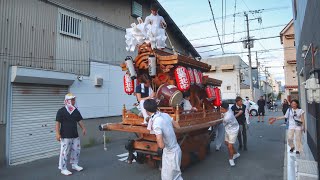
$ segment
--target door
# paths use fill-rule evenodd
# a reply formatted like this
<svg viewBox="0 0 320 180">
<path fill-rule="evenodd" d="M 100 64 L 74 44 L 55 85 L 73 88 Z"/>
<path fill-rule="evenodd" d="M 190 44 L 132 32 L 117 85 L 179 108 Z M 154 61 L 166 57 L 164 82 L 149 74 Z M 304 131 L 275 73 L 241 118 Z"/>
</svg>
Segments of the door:
<svg viewBox="0 0 320 180">
<path fill-rule="evenodd" d="M 59 154 L 60 145 L 55 139 L 55 119 L 58 109 L 63 106 L 64 96 L 68 91 L 68 87 L 64 86 L 52 86 L 28 84 L 13 84 L 12 91 L 11 118 L 10 122 L 9 163 L 11 165 L 19 164 L 39 159 L 48 157 Z"/>
</svg>

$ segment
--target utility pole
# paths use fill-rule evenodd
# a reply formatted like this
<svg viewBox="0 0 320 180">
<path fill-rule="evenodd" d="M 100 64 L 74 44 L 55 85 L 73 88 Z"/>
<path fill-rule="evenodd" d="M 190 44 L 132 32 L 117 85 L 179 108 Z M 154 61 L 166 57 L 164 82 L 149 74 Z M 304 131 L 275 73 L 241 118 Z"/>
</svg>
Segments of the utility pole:
<svg viewBox="0 0 320 180">
<path fill-rule="evenodd" d="M 256 60 L 257 74 L 258 72 L 257 79 L 258 85 L 258 89 L 260 89 L 260 85 L 259 76 L 259 64 L 258 60 L 257 51 L 256 52 Z"/>
<path fill-rule="evenodd" d="M 248 53 L 249 67 L 249 76 L 250 90 L 250 94 L 252 100 L 254 96 L 253 95 L 253 89 L 252 74 L 252 69 L 251 54 L 251 44 L 249 30 L 249 23 L 248 14 L 245 12 L 244 14 L 246 19 L 247 31 L 247 41 L 246 45 L 248 49 Z"/>
</svg>

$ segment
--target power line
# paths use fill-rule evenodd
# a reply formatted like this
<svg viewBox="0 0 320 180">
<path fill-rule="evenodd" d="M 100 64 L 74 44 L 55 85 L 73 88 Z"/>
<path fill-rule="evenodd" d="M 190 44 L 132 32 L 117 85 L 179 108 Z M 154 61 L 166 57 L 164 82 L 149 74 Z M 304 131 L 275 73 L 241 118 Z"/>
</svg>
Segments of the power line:
<svg viewBox="0 0 320 180">
<path fill-rule="evenodd" d="M 269 29 L 273 28 L 280 27 L 287 25 L 288 24 L 280 24 L 278 25 L 270 26 L 262 28 L 258 28 L 250 30 L 251 31 L 249 32 L 256 31 L 263 29 Z M 190 39 L 189 41 L 193 41 L 207 39 L 216 37 L 218 36 L 209 36 L 201 38 Z M 226 35 L 231 35 L 238 34 L 246 32 L 247 31 L 237 31 L 237 32 L 225 34 Z"/>
<path fill-rule="evenodd" d="M 270 36 L 272 37 L 267 37 L 252 39 L 250 40 L 255 40 L 253 41 L 258 40 L 268 39 L 277 38 L 281 36 Z M 200 48 L 214 46 L 218 46 L 220 45 L 221 47 L 222 43 L 218 44 L 206 45 L 199 46 L 195 46 L 195 48 Z M 224 44 L 228 44 L 241 43 L 244 41 L 242 40 L 238 40 L 240 41 L 234 41 L 223 43 Z"/>
<path fill-rule="evenodd" d="M 221 47 L 209 50 L 198 52 L 199 53 L 204 53 L 214 51 L 220 49 L 220 48 Z"/>
<path fill-rule="evenodd" d="M 261 11 L 266 12 L 275 11 L 285 9 L 291 8 L 287 6 L 281 6 L 283 7 L 278 7 L 263 9 L 256 10 L 250 11 L 252 10 L 248 11 L 251 13 L 258 12 L 263 12 Z M 193 25 L 207 22 L 212 21 L 214 20 L 212 19 L 206 19 L 208 20 L 204 20 L 195 22 L 182 25 L 181 25 L 177 27 L 181 28 Z M 225 18 L 231 18 L 235 16 L 233 15 L 237 16 L 241 16 L 247 11 L 242 11 L 244 12 L 240 12 L 233 14 L 226 15 Z M 216 20 L 224 18 L 222 17 L 218 17 L 216 18 L 214 19 Z"/>
<path fill-rule="evenodd" d="M 255 51 L 259 53 L 261 52 L 276 51 L 282 51 L 286 49 L 295 49 L 295 47 L 288 47 L 286 48 L 280 48 L 268 49 Z M 247 54 L 247 52 L 233 52 L 231 53 L 217 54 L 213 55 L 209 55 L 209 57 L 217 56 L 226 55 L 232 55 L 243 54 Z"/>
<path fill-rule="evenodd" d="M 236 14 L 236 10 L 237 0 L 235 0 L 234 8 L 234 12 L 233 17 L 234 17 L 233 22 L 233 40 L 234 42 L 235 32 L 235 26 Z"/>
<path fill-rule="evenodd" d="M 215 20 L 212 8 L 210 0 L 208 0 L 208 1 L 210 8 L 211 12 L 215 27 L 218 37 L 222 51 L 224 54 L 223 43 L 222 45 L 218 30 L 216 23 L 216 20 Z"/>
</svg>

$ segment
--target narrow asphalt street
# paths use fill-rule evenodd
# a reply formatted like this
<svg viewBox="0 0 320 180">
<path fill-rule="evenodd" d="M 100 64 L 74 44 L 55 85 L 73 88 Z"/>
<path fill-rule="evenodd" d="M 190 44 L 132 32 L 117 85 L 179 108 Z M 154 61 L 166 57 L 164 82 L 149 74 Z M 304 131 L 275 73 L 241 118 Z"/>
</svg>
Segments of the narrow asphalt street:
<svg viewBox="0 0 320 180">
<path fill-rule="evenodd" d="M 271 115 L 281 115 L 280 112 L 267 112 L 267 116 L 264 123 L 257 123 L 257 117 L 254 117 L 249 127 L 248 140 L 248 152 L 240 151 L 241 157 L 236 160 L 236 167 L 229 167 L 227 150 L 224 145 L 218 153 L 214 149 L 214 141 L 211 145 L 211 154 L 203 161 L 197 163 L 188 168 L 183 173 L 184 180 L 210 180 L 214 179 L 221 180 L 279 180 L 283 179 L 284 154 L 284 143 L 285 127 L 279 126 L 282 122 L 277 122 L 273 125 L 267 124 L 267 119 Z M 81 172 L 74 172 L 74 174 L 68 177 L 62 176 L 57 168 L 58 156 L 29 163 L 20 165 L 2 168 L 0 170 L 0 180 L 49 180 L 66 179 L 71 180 L 75 179 L 80 180 L 85 180 L 89 179 L 94 180 L 106 179 L 111 180 L 123 180 L 127 179 L 134 180 L 147 180 L 160 179 L 160 171 L 157 169 L 152 169 L 146 165 L 140 165 L 136 163 L 130 165 L 124 162 L 125 154 L 124 144 L 130 135 L 123 135 L 119 133 L 113 133 L 111 139 L 118 139 L 109 143 L 107 152 L 103 150 L 103 145 L 99 145 L 94 147 L 82 149 L 81 160 L 80 165 L 86 169 Z"/>
</svg>

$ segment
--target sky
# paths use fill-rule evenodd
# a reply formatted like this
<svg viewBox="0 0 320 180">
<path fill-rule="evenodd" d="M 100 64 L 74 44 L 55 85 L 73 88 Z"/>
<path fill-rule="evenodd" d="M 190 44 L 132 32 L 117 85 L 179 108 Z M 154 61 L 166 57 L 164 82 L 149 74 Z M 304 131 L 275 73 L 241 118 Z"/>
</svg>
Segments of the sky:
<svg viewBox="0 0 320 180">
<path fill-rule="evenodd" d="M 236 41 L 240 41 L 247 36 L 246 30 L 247 30 L 244 12 L 248 12 L 249 21 L 250 37 L 257 39 L 267 37 L 279 36 L 280 32 L 292 18 L 291 0 L 210 0 L 221 42 L 223 43 Z M 208 0 L 158 0 L 192 44 L 195 47 L 207 45 L 216 45 L 207 47 L 195 48 L 203 58 L 222 56 L 223 54 L 221 47 L 219 41 L 209 5 Z M 256 67 L 256 51 L 258 51 L 257 56 L 261 68 L 268 67 L 268 72 L 284 85 L 283 58 L 283 52 L 279 37 L 254 41 L 254 48 L 252 48 L 252 67 Z M 243 43 L 237 43 L 223 44 L 224 55 L 239 55 L 248 65 L 248 50 L 243 48 Z M 262 10 L 254 14 L 248 11 Z M 261 16 L 262 22 L 257 21 Z M 224 16 L 226 18 L 220 18 Z M 263 73 L 261 79 L 263 79 Z"/>
</svg>

